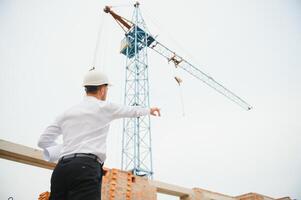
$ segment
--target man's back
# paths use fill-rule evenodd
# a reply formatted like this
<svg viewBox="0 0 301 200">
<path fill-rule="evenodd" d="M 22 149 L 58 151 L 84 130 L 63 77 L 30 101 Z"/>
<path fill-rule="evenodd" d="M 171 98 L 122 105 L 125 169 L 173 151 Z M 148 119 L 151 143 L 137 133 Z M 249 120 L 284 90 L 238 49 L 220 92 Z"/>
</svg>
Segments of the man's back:
<svg viewBox="0 0 301 200">
<path fill-rule="evenodd" d="M 140 107 L 124 106 L 119 105 L 104 101 L 99 100 L 91 96 L 86 96 L 83 101 L 67 110 L 61 115 L 50 125 L 46 128 L 39 141 L 38 145 L 42 148 L 47 148 L 56 145 L 52 143 L 59 135 L 63 135 L 63 147 L 60 154 L 60 157 L 71 154 L 78 153 L 90 153 L 95 155 L 104 162 L 106 158 L 106 140 L 110 125 L 112 120 L 124 117 L 137 117 L 149 114 L 149 109 Z M 51 144 L 47 142 L 51 140 Z"/>
<path fill-rule="evenodd" d="M 108 103 L 100 101 L 93 97 L 85 97 L 85 99 L 80 103 L 67 110 L 61 117 L 58 121 L 62 132 L 63 138 L 63 148 L 61 154 L 61 156 L 67 155 L 80 152 L 81 153 L 91 153 L 98 156 L 103 162 L 106 157 L 106 142 L 107 134 L 109 130 L 109 124 L 113 119 L 112 114 L 108 112 Z"/>
<path fill-rule="evenodd" d="M 50 200 L 100 200 L 100 193 L 102 174 L 102 167 L 106 157 L 106 140 L 109 129 L 110 123 L 114 119 L 131 117 L 133 118 L 151 114 L 156 116 L 156 112 L 160 116 L 160 112 L 158 108 L 144 108 L 136 106 L 123 106 L 106 102 L 106 99 L 109 83 L 106 75 L 95 70 L 90 70 L 84 78 L 84 86 L 87 95 L 82 102 L 72 107 L 56 118 L 56 120 L 45 129 L 38 142 L 38 146 L 42 148 L 46 153 L 49 152 L 49 158 L 55 158 L 55 156 L 51 156 L 51 152 L 60 152 L 60 158 L 52 174 L 51 181 L 51 191 Z M 61 134 L 63 137 L 63 148 L 60 150 L 61 145 L 57 144 L 56 140 Z"/>
</svg>

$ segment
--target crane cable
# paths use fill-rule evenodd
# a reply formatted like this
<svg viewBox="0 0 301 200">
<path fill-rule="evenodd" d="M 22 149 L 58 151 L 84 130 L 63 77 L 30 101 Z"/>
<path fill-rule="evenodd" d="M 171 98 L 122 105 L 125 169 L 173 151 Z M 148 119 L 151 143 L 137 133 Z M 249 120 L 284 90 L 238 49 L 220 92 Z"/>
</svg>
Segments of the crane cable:
<svg viewBox="0 0 301 200">
<path fill-rule="evenodd" d="M 91 69 L 96 68 L 97 56 L 99 50 L 99 46 L 101 39 L 101 37 L 103 33 L 104 17 L 104 13 L 103 11 L 100 17 L 100 21 L 97 35 L 96 43 L 95 47 L 94 52 L 92 63 Z"/>
<path fill-rule="evenodd" d="M 108 40 L 104 39 L 104 36 L 106 36 L 104 31 L 105 29 L 105 21 L 106 17 L 104 15 L 106 14 L 103 12 L 101 12 L 100 21 L 97 36 L 96 43 L 95 47 L 92 61 L 92 65 L 89 70 L 97 68 L 96 67 L 96 65 L 99 65 L 102 69 L 102 71 L 105 71 L 106 62 L 106 58 L 107 52 L 106 50 L 108 45 Z M 111 8 L 113 8 L 128 7 L 132 5 L 126 4 L 121 4 L 123 5 L 119 5 L 111 6 Z M 100 61 L 100 63 L 97 63 L 98 60 L 97 59 L 99 53 L 101 55 L 98 57 L 102 58 Z M 102 44 L 103 44 L 103 46 L 102 50 L 99 49 L 99 45 Z"/>
<path fill-rule="evenodd" d="M 150 20 L 157 28 L 158 29 L 164 34 L 165 32 L 165 36 L 169 39 L 170 39 L 173 44 L 175 44 L 175 48 L 176 47 L 184 53 L 187 57 L 188 58 L 192 60 L 196 65 L 200 66 L 204 66 L 205 65 L 201 65 L 198 61 L 199 60 L 195 58 L 191 52 L 187 51 L 188 50 L 184 48 L 182 44 L 181 44 L 172 36 L 171 32 L 166 29 L 165 26 L 160 24 L 160 20 L 157 19 L 159 18 L 154 18 L 156 17 L 150 14 L 152 13 L 145 8 L 144 9 L 144 13 L 148 16 Z M 201 70 L 207 74 L 210 74 L 203 69 Z"/>
<path fill-rule="evenodd" d="M 173 67 L 173 77 L 176 81 L 178 84 L 178 89 L 180 98 L 182 113 L 183 118 L 185 115 L 185 111 L 184 100 L 183 91 L 181 85 L 182 80 L 178 77 L 176 72 L 177 70 L 177 68 L 176 65 L 174 69 Z M 151 16 L 146 9 L 143 10 L 146 12 L 144 12 L 158 29 L 162 29 L 163 30 L 159 24 L 157 19 L 151 17 Z M 185 52 L 179 43 L 173 38 L 169 32 L 165 31 L 162 31 L 167 33 L 168 38 L 172 39 L 173 41 L 176 45 L 177 46 Z M 187 51 L 186 54 L 188 54 Z"/>
<path fill-rule="evenodd" d="M 102 43 L 102 52 L 100 49 L 100 57 L 103 59 L 101 59 L 99 64 L 101 68 L 102 71 L 105 71 L 106 64 L 107 58 L 107 50 L 110 34 L 105 34 L 108 33 L 102 30 L 105 29 L 106 25 L 106 20 L 105 22 L 106 17 L 104 16 L 105 12 L 102 12 L 101 20 L 98 33 L 97 43 L 95 49 L 93 61 L 93 66 L 95 66 L 97 61 L 96 59 L 99 49 L 99 44 Z M 119 5 L 111 6 L 111 8 L 128 7 L 132 5 L 125 4 L 123 5 Z M 113 155 L 112 159 L 116 161 L 117 159 L 118 161 L 119 153 L 116 151 L 115 155 Z M 114 141 L 118 141 L 119 139 L 119 135 L 117 134 L 113 135 L 114 139 L 115 137 Z M 115 142 L 114 144 L 114 148 L 117 148 L 117 144 Z"/>
<path fill-rule="evenodd" d="M 181 108 L 182 110 L 182 114 L 183 118 L 185 116 L 185 112 L 184 101 L 183 93 L 181 85 L 182 81 L 177 75 L 177 68 L 175 68 L 177 67 L 173 68 L 173 76 L 176 81 L 178 85 L 178 92 L 180 93 L 178 93 L 180 97 Z"/>
<path fill-rule="evenodd" d="M 122 4 L 118 5 L 110 6 L 112 8 L 127 7 L 133 6 L 130 4 Z"/>
</svg>

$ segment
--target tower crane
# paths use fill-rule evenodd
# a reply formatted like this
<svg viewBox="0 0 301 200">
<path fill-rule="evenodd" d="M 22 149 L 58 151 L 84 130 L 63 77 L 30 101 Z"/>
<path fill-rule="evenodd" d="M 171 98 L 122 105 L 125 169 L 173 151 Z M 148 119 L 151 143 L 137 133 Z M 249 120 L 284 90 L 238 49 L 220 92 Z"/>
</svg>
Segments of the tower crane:
<svg viewBox="0 0 301 200">
<path fill-rule="evenodd" d="M 253 109 L 248 103 L 215 80 L 214 78 L 206 74 L 179 55 L 161 43 L 157 40 L 150 34 L 146 32 L 139 27 L 131 21 L 117 14 L 108 6 L 104 7 L 104 12 L 111 14 L 112 16 L 117 22 L 125 32 L 126 37 L 123 42 L 125 42 L 123 48 L 121 49 L 121 53 L 126 55 L 127 50 L 129 50 L 130 57 L 134 56 L 134 35 L 136 28 L 139 36 L 138 39 L 139 44 L 138 51 L 144 47 L 148 47 L 167 59 L 170 63 L 171 60 L 175 66 L 180 68 L 206 84 L 207 85 L 226 97 L 243 108 L 247 110 Z"/>
<path fill-rule="evenodd" d="M 125 104 L 134 105 L 149 106 L 148 74 L 147 53 L 147 49 L 151 49 L 174 64 L 176 68 L 180 68 L 197 79 L 201 81 L 216 91 L 246 110 L 250 110 L 252 108 L 248 103 L 218 82 L 212 77 L 208 75 L 179 55 L 161 43 L 151 34 L 147 30 L 146 26 L 139 9 L 139 4 L 137 1 L 134 5 L 135 8 L 132 20 L 129 20 L 115 13 L 110 6 L 105 6 L 104 12 L 111 15 L 125 32 L 125 36 L 121 43 L 121 48 L 120 53 L 125 55 L 127 57 L 126 72 Z M 145 175 L 151 177 L 153 173 L 152 168 L 151 148 L 150 125 L 149 118 L 145 119 L 138 118 L 134 121 L 128 120 L 124 120 L 123 137 L 122 162 L 122 169 L 131 170 L 137 175 Z M 180 84 L 182 80 L 175 76 L 176 81 Z"/>
</svg>

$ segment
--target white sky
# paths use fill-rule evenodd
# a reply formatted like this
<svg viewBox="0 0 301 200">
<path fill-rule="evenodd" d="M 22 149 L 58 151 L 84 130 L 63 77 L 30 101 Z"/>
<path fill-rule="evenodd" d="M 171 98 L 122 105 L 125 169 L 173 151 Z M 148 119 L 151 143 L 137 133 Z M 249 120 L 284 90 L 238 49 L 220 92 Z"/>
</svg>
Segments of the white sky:
<svg viewBox="0 0 301 200">
<path fill-rule="evenodd" d="M 182 87 L 186 114 L 183 118 L 178 86 L 173 78 L 173 66 L 156 54 L 149 52 L 151 96 L 151 104 L 162 107 L 162 118 L 152 118 L 153 158 L 155 179 L 191 188 L 198 187 L 231 195 L 238 195 L 249 192 L 256 192 L 275 197 L 289 196 L 293 198 L 301 198 L 301 125 L 300 121 L 301 103 L 301 1 L 256 0 L 252 1 L 192 1 L 153 0 L 140 2 L 142 11 L 149 29 L 161 42 L 192 62 L 250 103 L 255 108 L 247 112 L 184 72 L 177 72 L 184 81 Z M 123 32 L 110 16 L 102 14 L 102 10 L 105 5 L 133 4 L 129 1 L 31 0 L 0 0 L 0 92 L 0 138 L 25 145 L 35 147 L 39 136 L 45 127 L 62 111 L 81 100 L 83 93 L 81 86 L 82 76 L 91 67 L 99 24 L 103 22 L 103 29 L 97 61 L 97 67 L 107 73 L 114 84 L 110 91 L 109 101 L 122 103 L 123 95 L 125 57 L 118 53 Z M 17 200 L 26 200 L 37 199 L 39 193 L 49 190 L 50 171 L 0 159 L 0 199 L 6 199 L 11 195 Z M 122 120 L 112 122 L 108 143 L 108 156 L 106 167 L 120 168 L 122 126 Z M 132 12 L 132 7 L 118 7 L 116 11 L 130 19 Z"/>
</svg>

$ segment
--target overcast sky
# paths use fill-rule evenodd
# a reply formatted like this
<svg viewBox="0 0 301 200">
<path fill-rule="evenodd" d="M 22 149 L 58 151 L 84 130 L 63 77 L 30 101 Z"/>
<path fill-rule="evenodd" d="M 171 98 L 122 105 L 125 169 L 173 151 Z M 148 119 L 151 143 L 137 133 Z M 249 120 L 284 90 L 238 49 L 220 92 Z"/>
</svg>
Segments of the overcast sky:
<svg viewBox="0 0 301 200">
<path fill-rule="evenodd" d="M 301 1 L 256 0 L 196 1 L 153 0 L 151 1 L 140 1 L 142 13 L 151 33 L 158 36 L 159 41 L 187 59 L 244 99 L 255 108 L 250 111 L 246 111 L 184 72 L 177 70 L 163 58 L 149 50 L 149 63 L 151 104 L 162 108 L 162 118 L 152 118 L 154 179 L 190 188 L 198 187 L 230 195 L 238 195 L 249 192 L 255 192 L 274 197 L 290 196 L 292 198 L 301 198 L 301 74 Z M 102 10 L 105 5 L 133 5 L 131 1 L 61 0 L 0 0 L 0 92 L 0 138 L 35 148 L 40 134 L 55 117 L 67 108 L 79 102 L 84 94 L 81 84 L 83 75 L 92 65 L 98 30 L 101 23 L 102 31 L 96 66 L 107 73 L 114 85 L 109 92 L 109 101 L 122 103 L 125 72 L 125 57 L 119 53 L 120 42 L 123 38 L 123 32 L 110 15 L 103 14 Z M 16 200 L 28 200 L 37 199 L 39 193 L 49 190 L 51 171 L 4 160 L 0 160 L 0 199 L 6 199 L 11 195 Z M 122 128 L 122 120 L 112 122 L 108 140 L 107 160 L 105 166 L 111 168 L 120 168 Z M 133 6 L 120 6 L 112 9 L 128 18 L 132 17 Z M 185 111 L 182 110 L 180 90 L 173 76 L 174 72 L 184 80 L 181 87 Z"/>
</svg>

